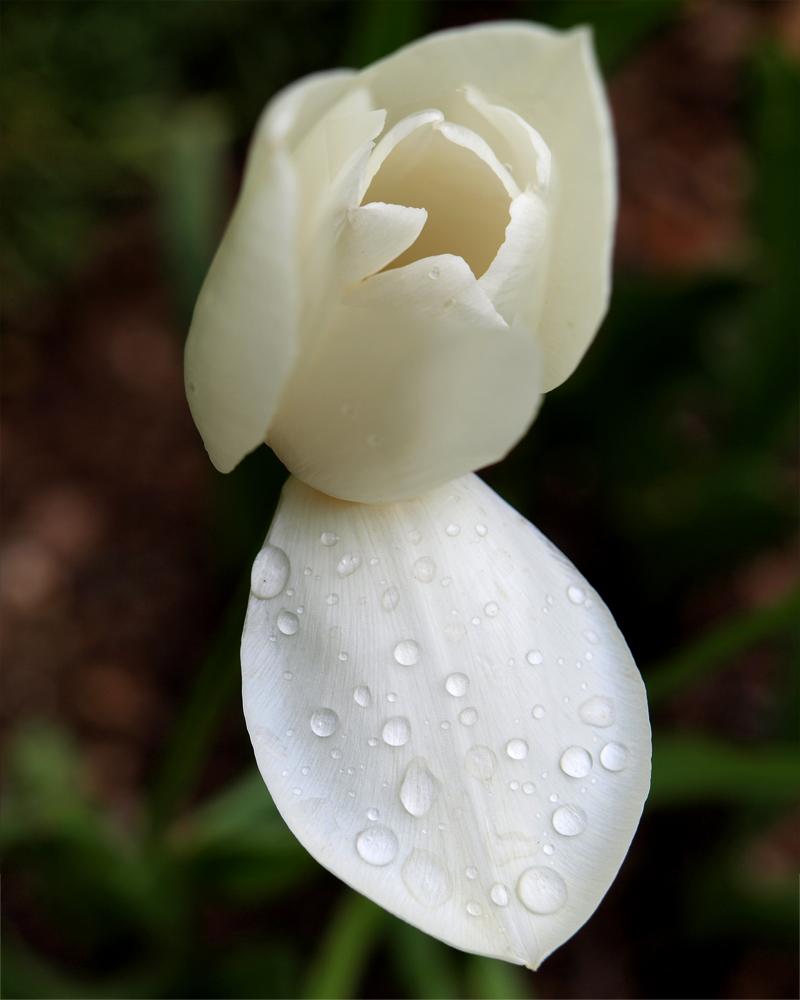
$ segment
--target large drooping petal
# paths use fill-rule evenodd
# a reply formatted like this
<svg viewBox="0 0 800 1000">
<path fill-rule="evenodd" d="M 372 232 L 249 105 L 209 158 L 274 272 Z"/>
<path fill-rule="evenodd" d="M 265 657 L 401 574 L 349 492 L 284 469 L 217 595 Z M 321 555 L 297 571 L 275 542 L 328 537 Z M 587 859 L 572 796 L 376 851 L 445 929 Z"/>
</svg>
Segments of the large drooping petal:
<svg viewBox="0 0 800 1000">
<path fill-rule="evenodd" d="M 538 345 L 523 323 L 505 324 L 460 256 L 443 255 L 384 272 L 351 287 L 329 317 L 329 326 L 313 351 L 302 356 L 283 393 L 267 439 L 269 445 L 298 478 L 329 495 L 366 503 L 389 503 L 417 496 L 448 480 L 501 459 L 528 428 L 539 403 Z"/>
<path fill-rule="evenodd" d="M 472 474 L 411 502 L 379 507 L 337 501 L 290 478 L 264 548 L 256 559 L 242 647 L 244 707 L 259 766 L 284 819 L 310 852 L 330 870 L 395 914 L 458 948 L 535 967 L 590 917 L 620 867 L 638 822 L 649 785 L 650 736 L 644 687 L 623 638 L 604 604 L 577 570 L 533 527 Z"/>
<path fill-rule="evenodd" d="M 432 35 L 365 69 L 358 82 L 370 89 L 377 107 L 389 107 L 388 127 L 417 108 L 438 107 L 449 120 L 469 127 L 485 137 L 501 162 L 519 162 L 517 141 L 510 133 L 511 123 L 490 106 L 508 108 L 534 127 L 552 153 L 551 206 L 547 293 L 538 329 L 543 352 L 544 392 L 559 384 L 571 373 L 587 348 L 607 308 L 616 202 L 615 156 L 610 116 L 587 28 L 561 33 L 539 26 L 517 23 L 475 26 Z M 479 110 L 474 99 L 477 90 L 487 98 Z"/>
</svg>

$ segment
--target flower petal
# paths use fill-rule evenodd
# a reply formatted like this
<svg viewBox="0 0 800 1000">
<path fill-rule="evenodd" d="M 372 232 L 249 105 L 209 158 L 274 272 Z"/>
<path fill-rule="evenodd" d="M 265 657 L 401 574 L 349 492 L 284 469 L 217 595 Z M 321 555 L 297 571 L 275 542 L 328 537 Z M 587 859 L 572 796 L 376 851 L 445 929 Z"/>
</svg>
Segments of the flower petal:
<svg viewBox="0 0 800 1000">
<path fill-rule="evenodd" d="M 376 202 L 347 211 L 345 222 L 337 239 L 338 282 L 344 287 L 378 272 L 414 243 L 426 222 L 427 212 L 423 209 Z"/>
<path fill-rule="evenodd" d="M 445 255 L 382 273 L 348 289 L 312 355 L 304 355 L 286 387 L 268 435 L 268 444 L 298 478 L 327 494 L 364 503 L 388 503 L 417 496 L 447 480 L 500 459 L 528 428 L 538 406 L 538 345 L 521 322 L 508 327 L 485 296 L 462 258 Z"/>
<path fill-rule="evenodd" d="M 606 310 L 610 291 L 611 252 L 616 210 L 616 166 L 610 115 L 587 28 L 561 33 L 534 25 L 499 23 L 436 33 L 365 69 L 358 81 L 369 88 L 378 106 L 391 108 L 387 127 L 395 125 L 391 107 L 401 107 L 403 116 L 416 109 L 434 104 L 452 121 L 480 131 L 477 111 L 464 100 L 462 92 L 471 87 L 484 92 L 493 103 L 504 105 L 534 127 L 552 152 L 553 238 L 549 260 L 548 293 L 538 330 L 543 352 L 545 392 L 562 382 L 576 366 L 591 341 Z M 501 161 L 505 158 L 491 141 Z"/>
<path fill-rule="evenodd" d="M 336 501 L 290 478 L 265 545 L 256 562 L 242 648 L 244 708 L 260 769 L 286 822 L 320 863 L 403 919 L 464 950 L 536 966 L 590 917 L 618 870 L 635 831 L 650 782 L 650 736 L 644 687 L 623 638 L 599 597 L 562 554 L 472 474 L 411 502 L 378 507 Z"/>
<path fill-rule="evenodd" d="M 292 367 L 297 351 L 299 292 L 295 263 L 296 189 L 294 175 L 287 157 L 281 151 L 261 152 L 257 164 L 258 183 L 246 184 L 199 295 L 185 349 L 185 385 L 191 412 L 213 464 L 222 472 L 231 471 L 241 459 L 263 441 L 285 379 Z"/>
</svg>

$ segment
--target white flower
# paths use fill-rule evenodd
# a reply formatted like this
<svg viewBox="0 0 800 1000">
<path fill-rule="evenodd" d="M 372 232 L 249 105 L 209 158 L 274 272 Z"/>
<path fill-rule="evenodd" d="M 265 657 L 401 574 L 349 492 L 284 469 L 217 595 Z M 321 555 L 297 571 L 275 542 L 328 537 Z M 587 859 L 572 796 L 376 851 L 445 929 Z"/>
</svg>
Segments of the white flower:
<svg viewBox="0 0 800 1000">
<path fill-rule="evenodd" d="M 303 79 L 270 102 L 256 130 L 240 200 L 198 300 L 186 352 L 186 394 L 214 465 L 226 472 L 265 439 L 293 474 L 328 495 L 374 504 L 407 499 L 503 457 L 530 426 L 541 394 L 567 378 L 590 343 L 607 305 L 615 206 L 614 152 L 609 115 L 587 30 L 560 33 L 514 22 L 435 34 L 360 72 L 336 71 Z"/>
<path fill-rule="evenodd" d="M 470 472 L 502 457 L 527 429 L 542 393 L 569 376 L 593 336 L 606 308 L 615 202 L 613 146 L 608 114 L 587 31 L 556 33 L 524 24 L 499 24 L 434 35 L 357 74 L 342 70 L 304 79 L 272 100 L 258 125 L 238 205 L 198 301 L 186 354 L 187 396 L 213 462 L 225 472 L 265 439 L 292 471 L 266 542 L 255 562 L 242 647 L 244 707 L 260 769 L 287 823 L 319 862 L 391 911 L 459 948 L 535 966 L 589 918 L 618 870 L 637 825 L 649 784 L 650 736 L 644 688 L 624 640 L 599 597 L 564 556 Z"/>
</svg>

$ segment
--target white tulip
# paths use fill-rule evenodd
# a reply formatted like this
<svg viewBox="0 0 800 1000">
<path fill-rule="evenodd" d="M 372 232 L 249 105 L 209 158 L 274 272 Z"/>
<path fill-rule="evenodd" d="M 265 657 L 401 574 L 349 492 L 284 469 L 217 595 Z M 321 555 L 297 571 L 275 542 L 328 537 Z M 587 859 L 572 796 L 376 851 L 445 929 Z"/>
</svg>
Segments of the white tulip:
<svg viewBox="0 0 800 1000">
<path fill-rule="evenodd" d="M 225 472 L 265 440 L 293 473 L 255 566 L 242 646 L 245 715 L 263 776 L 288 825 L 320 863 L 397 915 L 459 948 L 535 967 L 592 914 L 620 866 L 635 831 L 650 781 L 650 733 L 643 684 L 610 613 L 571 564 L 471 472 L 504 456 L 526 431 L 545 392 L 570 375 L 595 333 L 607 305 L 615 205 L 614 153 L 609 114 L 587 30 L 564 33 L 512 22 L 435 34 L 358 73 L 337 70 L 304 79 L 272 99 L 256 129 L 240 198 L 199 298 L 186 351 L 187 398 L 214 465 Z"/>
</svg>

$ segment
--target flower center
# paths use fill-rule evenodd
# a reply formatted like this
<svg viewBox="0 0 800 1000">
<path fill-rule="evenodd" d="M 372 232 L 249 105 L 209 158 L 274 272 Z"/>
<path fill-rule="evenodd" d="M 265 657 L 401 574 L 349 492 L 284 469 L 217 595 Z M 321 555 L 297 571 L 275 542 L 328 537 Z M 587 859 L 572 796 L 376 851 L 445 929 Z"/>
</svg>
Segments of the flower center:
<svg viewBox="0 0 800 1000">
<path fill-rule="evenodd" d="M 471 148 L 450 140 L 434 123 L 428 123 L 416 128 L 397 143 L 382 163 L 369 186 L 361 204 L 380 202 L 427 209 L 428 218 L 417 240 L 387 267 L 396 268 L 430 256 L 453 254 L 463 258 L 477 278 L 487 270 L 505 239 L 511 199 L 497 172 Z"/>
</svg>

